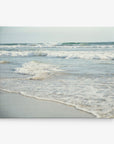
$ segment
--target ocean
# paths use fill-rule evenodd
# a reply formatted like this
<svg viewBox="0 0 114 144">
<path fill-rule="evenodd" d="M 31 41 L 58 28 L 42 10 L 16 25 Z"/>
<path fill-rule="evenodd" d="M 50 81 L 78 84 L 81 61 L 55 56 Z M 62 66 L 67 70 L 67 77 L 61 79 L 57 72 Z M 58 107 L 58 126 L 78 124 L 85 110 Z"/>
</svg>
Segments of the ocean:
<svg viewBox="0 0 114 144">
<path fill-rule="evenodd" d="M 83 42 L 79 43 L 73 42 L 67 42 L 63 43 L 60 42 L 56 43 L 1 43 L 0 46 L 0 89 L 7 92 L 16 93 L 33 98 L 58 102 L 76 107 L 76 108 L 84 111 L 89 112 L 99 118 L 114 118 L 114 42 Z"/>
</svg>

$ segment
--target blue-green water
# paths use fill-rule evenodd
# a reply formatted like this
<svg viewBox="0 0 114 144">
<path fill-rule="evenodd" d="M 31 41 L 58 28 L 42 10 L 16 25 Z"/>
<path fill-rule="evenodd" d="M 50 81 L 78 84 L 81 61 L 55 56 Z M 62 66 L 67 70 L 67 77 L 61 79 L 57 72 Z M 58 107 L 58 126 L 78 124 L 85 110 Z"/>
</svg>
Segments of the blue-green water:
<svg viewBox="0 0 114 144">
<path fill-rule="evenodd" d="M 36 43 L 32 44 L 28 43 L 20 44 L 15 43 L 11 44 L 0 44 L 0 89 L 6 91 L 19 93 L 27 96 L 34 97 L 42 99 L 46 99 L 72 105 L 79 109 L 92 113 L 98 117 L 103 118 L 110 118 L 114 117 L 114 42 L 109 42 L 107 43 Z"/>
</svg>

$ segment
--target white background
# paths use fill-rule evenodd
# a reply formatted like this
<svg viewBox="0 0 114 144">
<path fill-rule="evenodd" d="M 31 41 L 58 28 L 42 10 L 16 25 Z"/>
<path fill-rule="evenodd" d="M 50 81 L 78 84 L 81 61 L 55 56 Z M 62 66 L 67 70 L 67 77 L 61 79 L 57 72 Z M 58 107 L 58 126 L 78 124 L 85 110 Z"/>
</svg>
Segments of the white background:
<svg viewBox="0 0 114 144">
<path fill-rule="evenodd" d="M 20 0 L 0 0 L 0 26 L 114 26 L 114 7 L 113 0 L 77 0 Z M 113 131 L 114 133 L 114 120 L 102 120 L 94 119 L 96 120 L 84 119 L 0 119 L 0 143 L 3 144 L 45 144 L 43 143 L 50 144 L 80 144 L 84 143 L 91 144 L 113 144 L 114 142 Z"/>
</svg>

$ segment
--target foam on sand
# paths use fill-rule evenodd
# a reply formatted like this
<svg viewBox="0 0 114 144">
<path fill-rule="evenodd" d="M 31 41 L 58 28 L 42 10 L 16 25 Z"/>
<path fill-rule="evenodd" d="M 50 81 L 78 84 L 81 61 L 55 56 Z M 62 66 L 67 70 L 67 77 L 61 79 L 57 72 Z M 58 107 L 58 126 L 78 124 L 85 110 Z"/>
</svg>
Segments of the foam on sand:
<svg viewBox="0 0 114 144">
<path fill-rule="evenodd" d="M 0 64 L 11 63 L 8 61 L 0 61 Z"/>
</svg>

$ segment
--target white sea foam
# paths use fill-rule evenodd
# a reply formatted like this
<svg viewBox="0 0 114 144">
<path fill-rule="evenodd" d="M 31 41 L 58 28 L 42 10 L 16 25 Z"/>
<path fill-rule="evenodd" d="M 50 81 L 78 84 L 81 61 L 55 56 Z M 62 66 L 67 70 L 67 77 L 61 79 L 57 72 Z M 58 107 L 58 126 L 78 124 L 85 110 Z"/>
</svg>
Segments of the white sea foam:
<svg viewBox="0 0 114 144">
<path fill-rule="evenodd" d="M 40 52 L 38 51 L 0 51 L 0 55 L 12 56 L 16 57 L 14 56 L 31 56 L 40 55 Z"/>
<path fill-rule="evenodd" d="M 108 51 L 2 51 L 1 50 L 0 55 L 15 56 L 44 56 L 53 57 L 57 57 L 69 59 L 73 58 L 76 59 L 74 58 L 79 59 L 92 59 L 107 60 L 113 60 L 114 58 L 114 53 L 111 51 L 112 52 Z"/>
<path fill-rule="evenodd" d="M 67 51 L 51 51 L 53 52 L 46 51 L 48 52 L 44 52 L 47 53 L 47 56 L 56 57 L 67 58 L 68 59 L 72 58 L 87 59 L 104 59 L 109 60 L 114 59 L 114 53 L 107 51 L 101 52 L 100 50 L 99 52 L 97 51 L 98 52 L 92 51 L 87 52 L 89 51 L 69 51 L 71 52 Z"/>
<path fill-rule="evenodd" d="M 17 48 L 21 46 L 17 45 L 0 45 L 0 49 L 5 48 Z"/>
<path fill-rule="evenodd" d="M 46 64 L 33 61 L 29 61 L 31 62 L 25 63 L 21 66 L 23 67 L 17 68 L 16 67 L 16 71 L 17 73 L 26 74 L 30 76 L 33 76 L 28 78 L 32 79 L 43 79 L 47 78 L 52 75 L 56 72 L 63 71 L 61 70 L 55 66 L 50 64 Z"/>
</svg>

